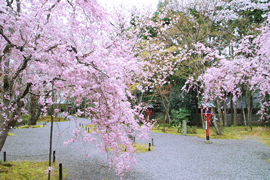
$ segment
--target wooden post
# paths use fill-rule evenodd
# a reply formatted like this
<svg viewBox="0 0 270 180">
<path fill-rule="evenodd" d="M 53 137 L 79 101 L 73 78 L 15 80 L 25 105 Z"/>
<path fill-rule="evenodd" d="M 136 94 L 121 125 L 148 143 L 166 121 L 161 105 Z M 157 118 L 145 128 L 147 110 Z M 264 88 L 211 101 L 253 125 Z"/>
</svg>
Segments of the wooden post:
<svg viewBox="0 0 270 180">
<path fill-rule="evenodd" d="M 153 137 L 152 140 L 152 146 L 154 146 L 153 141 Z"/>
<path fill-rule="evenodd" d="M 59 180 L 62 180 L 62 163 L 60 163 L 59 166 Z"/>
<path fill-rule="evenodd" d="M 4 152 L 3 162 L 6 162 L 6 152 Z"/>
<path fill-rule="evenodd" d="M 53 151 L 53 162 L 55 162 L 55 151 Z"/>
<path fill-rule="evenodd" d="M 186 120 L 184 120 L 182 121 L 183 129 L 183 135 L 186 136 L 187 134 L 187 124 Z"/>
</svg>

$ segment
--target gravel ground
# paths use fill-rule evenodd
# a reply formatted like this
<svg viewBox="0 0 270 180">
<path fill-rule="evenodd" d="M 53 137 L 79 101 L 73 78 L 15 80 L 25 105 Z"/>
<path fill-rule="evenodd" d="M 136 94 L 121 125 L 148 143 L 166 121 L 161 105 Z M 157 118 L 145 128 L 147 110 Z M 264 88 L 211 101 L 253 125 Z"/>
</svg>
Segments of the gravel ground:
<svg viewBox="0 0 270 180">
<path fill-rule="evenodd" d="M 149 137 L 154 139 L 154 150 L 146 153 L 139 153 L 135 155 L 139 165 L 134 165 L 131 172 L 126 175 L 123 179 L 150 180 L 157 180 L 214 179 L 223 180 L 227 179 L 252 180 L 256 179 L 261 180 L 270 180 L 270 164 L 264 160 L 270 157 L 270 148 L 254 140 L 211 140 L 214 144 L 205 144 L 204 139 L 187 136 L 172 135 L 168 134 L 151 133 Z M 91 143 L 88 144 L 78 143 L 72 145 L 64 146 L 62 143 L 71 137 L 71 133 L 76 126 L 74 122 L 68 121 L 66 122 L 54 123 L 53 140 L 53 148 L 56 152 L 56 161 L 63 164 L 63 168 L 67 169 L 69 175 L 68 180 L 91 180 L 120 179 L 115 174 L 114 170 L 109 170 L 108 166 L 104 160 L 106 156 L 99 153 L 96 148 L 95 144 Z M 25 160 L 48 161 L 50 122 L 46 127 L 35 129 L 16 129 L 10 131 L 16 136 L 8 136 L 1 153 L 6 151 L 8 161 Z M 82 119 L 78 119 L 78 123 L 86 124 L 90 120 Z M 147 144 L 152 141 L 138 141 Z M 85 158 L 89 152 L 91 157 Z"/>
</svg>

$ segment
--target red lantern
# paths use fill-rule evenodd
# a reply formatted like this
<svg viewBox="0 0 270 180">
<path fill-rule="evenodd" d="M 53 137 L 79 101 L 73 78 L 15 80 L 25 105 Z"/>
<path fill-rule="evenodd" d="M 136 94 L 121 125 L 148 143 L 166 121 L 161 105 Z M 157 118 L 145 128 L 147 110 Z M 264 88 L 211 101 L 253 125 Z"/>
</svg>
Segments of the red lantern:
<svg viewBox="0 0 270 180">
<path fill-rule="evenodd" d="M 214 104 L 210 103 L 204 103 L 202 102 L 200 106 L 200 107 L 202 110 L 202 114 L 205 118 L 205 122 L 206 134 L 206 140 L 208 141 L 210 140 L 209 135 L 209 119 L 212 114 L 212 109 L 210 108 L 215 107 Z"/>
<path fill-rule="evenodd" d="M 150 122 L 150 115 L 152 111 L 153 107 L 152 105 L 147 105 L 146 113 L 148 114 L 148 122 Z"/>
</svg>

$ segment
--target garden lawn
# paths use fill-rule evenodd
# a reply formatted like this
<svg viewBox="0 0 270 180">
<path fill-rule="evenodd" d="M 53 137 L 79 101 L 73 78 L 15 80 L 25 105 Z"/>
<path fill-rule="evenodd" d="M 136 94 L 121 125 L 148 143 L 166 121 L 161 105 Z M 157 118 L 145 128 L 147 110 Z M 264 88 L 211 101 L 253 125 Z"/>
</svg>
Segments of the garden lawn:
<svg viewBox="0 0 270 180">
<path fill-rule="evenodd" d="M 48 116 L 42 116 L 39 118 L 38 118 L 37 122 L 51 122 L 51 116 L 47 115 Z M 54 122 L 59 122 L 68 121 L 68 119 L 65 119 L 61 117 L 54 117 L 53 121 L 54 119 Z"/>
<path fill-rule="evenodd" d="M 253 130 L 251 131 L 249 127 L 247 132 L 246 130 L 245 132 L 245 127 L 243 126 L 235 126 L 231 127 L 220 127 L 222 134 L 223 135 L 217 135 L 213 126 L 209 128 L 209 133 L 210 139 L 256 139 L 265 144 L 270 147 L 270 127 L 266 126 L 267 127 L 257 126 L 253 126 Z M 170 134 L 181 135 L 184 133 L 178 133 L 176 128 L 172 127 L 170 128 L 169 129 L 167 123 L 166 125 L 165 132 L 162 131 L 163 127 L 163 124 L 157 124 L 153 127 L 152 132 L 157 133 L 165 133 Z M 201 138 L 205 138 L 206 136 L 206 130 L 201 128 L 189 127 L 188 126 L 188 130 L 187 135 L 196 137 Z M 159 127 L 156 126 L 160 125 L 159 126 Z"/>
<path fill-rule="evenodd" d="M 1 162 L 0 160 L 0 179 L 3 180 L 12 180 L 35 179 L 48 179 L 48 175 L 47 171 L 49 162 L 41 162 L 23 161 L 19 161 Z M 56 163 L 52 163 L 51 179 L 56 180 L 60 179 L 59 178 L 59 171 L 58 166 Z M 63 178 L 68 176 L 66 175 L 68 174 L 63 173 Z"/>
</svg>

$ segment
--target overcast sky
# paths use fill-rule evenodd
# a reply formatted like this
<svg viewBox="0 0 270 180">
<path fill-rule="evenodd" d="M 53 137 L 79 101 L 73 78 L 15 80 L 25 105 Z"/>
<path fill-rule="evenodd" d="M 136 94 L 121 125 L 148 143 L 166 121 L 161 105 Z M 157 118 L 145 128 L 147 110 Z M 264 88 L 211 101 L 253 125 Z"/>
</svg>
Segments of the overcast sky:
<svg viewBox="0 0 270 180">
<path fill-rule="evenodd" d="M 105 6 L 110 6 L 119 5 L 121 4 L 126 5 L 130 7 L 131 6 L 136 6 L 137 8 L 141 8 L 147 6 L 151 4 L 151 5 L 155 10 L 157 7 L 157 3 L 158 5 L 159 0 L 97 0 L 100 4 L 106 8 Z"/>
</svg>

